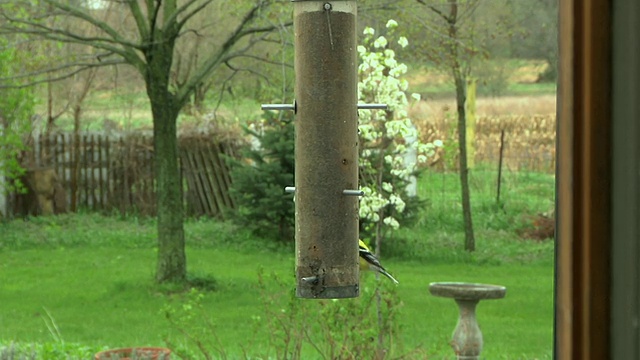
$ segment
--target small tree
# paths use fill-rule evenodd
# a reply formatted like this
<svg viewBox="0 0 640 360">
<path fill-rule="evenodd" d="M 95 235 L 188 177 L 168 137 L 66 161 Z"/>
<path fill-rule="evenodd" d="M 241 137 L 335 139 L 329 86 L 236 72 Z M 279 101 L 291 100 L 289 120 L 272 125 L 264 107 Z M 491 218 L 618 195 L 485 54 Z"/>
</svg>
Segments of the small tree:
<svg viewBox="0 0 640 360">
<path fill-rule="evenodd" d="M 264 122 L 252 129 L 246 128 L 247 132 L 257 140 L 257 145 L 244 151 L 242 161 L 234 161 L 232 172 L 233 185 L 232 192 L 238 206 L 237 216 L 242 223 L 249 226 L 261 235 L 289 242 L 294 240 L 294 216 L 293 195 L 284 192 L 284 186 L 294 186 L 294 135 L 293 114 L 286 112 L 276 114 L 272 112 L 264 112 Z"/>
<path fill-rule="evenodd" d="M 436 55 L 428 56 L 440 66 L 449 71 L 454 81 L 456 98 L 456 105 L 458 121 L 459 174 L 461 186 L 462 211 L 464 223 L 465 237 L 465 251 L 475 251 L 475 237 L 473 227 L 469 182 L 469 174 L 467 154 L 466 117 L 466 83 L 473 58 L 482 52 L 474 46 L 473 36 L 464 39 L 461 33 L 461 24 L 472 15 L 481 0 L 441 0 L 437 2 L 428 2 L 424 0 L 415 0 L 427 8 L 431 14 L 440 20 L 439 33 L 446 34 L 434 48 L 426 50 Z"/>
</svg>

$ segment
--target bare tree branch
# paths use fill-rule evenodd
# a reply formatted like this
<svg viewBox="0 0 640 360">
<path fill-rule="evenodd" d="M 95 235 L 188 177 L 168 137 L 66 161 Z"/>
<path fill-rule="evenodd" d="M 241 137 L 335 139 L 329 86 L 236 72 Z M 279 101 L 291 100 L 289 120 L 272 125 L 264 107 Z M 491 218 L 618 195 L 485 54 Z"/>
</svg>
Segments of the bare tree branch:
<svg viewBox="0 0 640 360">
<path fill-rule="evenodd" d="M 472 16 L 478 6 L 480 2 L 479 0 L 473 1 L 467 1 L 468 6 L 463 9 L 462 13 L 457 16 L 456 23 L 460 25 L 468 18 Z M 445 20 L 449 24 L 451 24 L 453 20 L 451 17 L 443 12 L 430 2 L 423 0 L 416 0 L 416 2 L 428 8 L 433 12 L 437 14 Z M 454 2 L 449 2 L 449 5 L 461 5 L 456 1 L 452 1 Z"/>
<path fill-rule="evenodd" d="M 19 22 L 25 25 L 30 25 L 36 29 L 21 29 L 19 33 L 30 35 L 34 35 L 49 40 L 73 44 L 80 44 L 85 45 L 89 42 L 92 42 L 92 46 L 118 54 L 125 58 L 129 55 L 122 47 L 112 46 L 120 44 L 112 42 L 109 38 L 91 37 L 84 36 L 63 30 L 51 28 L 40 24 L 35 24 L 27 22 Z M 8 34 L 7 30 L 1 33 Z"/>
<path fill-rule="evenodd" d="M 451 18 L 436 7 L 435 6 L 428 3 L 424 0 L 415 0 L 419 3 L 425 6 L 431 10 L 433 12 L 437 14 L 444 19 L 447 23 L 451 24 L 452 20 Z"/>
<path fill-rule="evenodd" d="M 248 58 L 257 60 L 264 63 L 273 65 L 284 66 L 289 68 L 293 68 L 293 65 L 290 64 L 285 62 L 277 61 L 270 60 L 265 58 L 254 55 L 243 53 L 239 53 L 232 56 L 227 57 L 227 59 L 224 64 L 230 67 L 228 63 L 229 61 L 238 58 Z"/>
<path fill-rule="evenodd" d="M 110 37 L 93 36 L 89 36 L 63 29 L 37 21 L 37 18 L 22 19 L 10 16 L 5 12 L 1 12 L 1 16 L 8 21 L 0 25 L 1 34 L 9 34 L 20 33 L 30 35 L 34 35 L 44 39 L 68 43 L 72 43 L 85 45 L 90 44 L 90 46 L 118 54 L 133 66 L 141 69 L 145 63 L 134 50 L 142 50 L 140 44 L 133 43 L 121 37 L 114 29 L 104 22 L 97 19 L 74 7 L 51 0 L 43 0 L 51 5 L 58 8 L 64 12 L 60 15 L 70 16 L 81 20 L 99 29 Z"/>
<path fill-rule="evenodd" d="M 176 96 L 180 103 L 186 103 L 190 94 L 202 80 L 210 74 L 211 70 L 218 66 L 231 57 L 235 56 L 240 53 L 251 47 L 256 42 L 252 42 L 242 50 L 237 51 L 230 55 L 228 55 L 232 47 L 238 43 L 243 38 L 249 35 L 268 32 L 272 31 L 278 28 L 276 25 L 271 25 L 262 27 L 248 28 L 253 21 L 257 18 L 259 11 L 265 7 L 268 2 L 264 0 L 259 0 L 245 15 L 235 29 L 222 45 L 219 47 L 218 51 L 213 54 L 197 69 L 193 76 L 179 91 Z"/>
<path fill-rule="evenodd" d="M 247 72 L 255 75 L 267 81 L 268 84 L 272 84 L 269 78 L 264 74 L 254 70 L 253 69 L 244 67 L 244 68 L 235 67 L 231 65 L 230 60 L 228 60 L 223 63 L 228 67 L 228 68 L 235 72 Z"/>
<path fill-rule="evenodd" d="M 443 39 L 447 39 L 447 41 L 451 41 L 455 42 L 466 49 L 472 48 L 463 41 L 459 39 L 452 39 L 448 34 L 444 33 L 426 21 L 415 14 L 413 14 L 413 18 L 418 22 L 428 31 L 434 34 Z"/>
<path fill-rule="evenodd" d="M 42 0 L 46 3 L 48 3 L 63 11 L 69 15 L 82 20 L 96 27 L 111 37 L 115 43 L 121 44 L 125 48 L 133 48 L 140 49 L 140 44 L 136 44 L 128 41 L 120 36 L 118 32 L 106 23 L 90 15 L 76 7 L 53 0 Z"/>
<path fill-rule="evenodd" d="M 270 79 L 265 75 L 250 68 L 239 68 L 231 65 L 230 60 L 226 60 L 224 63 L 232 72 L 230 76 L 225 79 L 220 87 L 220 90 L 217 103 L 214 109 L 214 117 L 217 112 L 220 106 L 224 96 L 224 90 L 227 89 L 227 85 L 238 73 L 243 72 L 247 72 L 262 78 L 267 81 L 268 84 L 272 84 L 271 83 Z"/>
<path fill-rule="evenodd" d="M 239 71 L 234 69 L 230 66 L 226 65 L 231 69 L 234 70 L 223 82 L 220 87 L 220 90 L 217 102 L 213 112 L 214 114 L 214 118 L 217 118 L 217 111 L 218 111 L 224 96 L 224 90 L 226 89 L 227 85 Z"/>
<path fill-rule="evenodd" d="M 192 10 L 183 17 L 177 24 L 177 28 L 178 30 L 182 29 L 187 22 L 194 16 L 199 12 L 209 5 L 213 0 L 207 0 Z M 197 0 L 190 1 L 179 9 L 176 12 L 174 16 L 171 20 L 175 20 L 179 14 L 187 10 L 188 7 Z"/>
<path fill-rule="evenodd" d="M 142 41 L 148 40 L 150 36 L 150 30 L 142 12 L 139 5 L 139 1 L 128 1 L 127 3 L 134 19 L 137 28 Z"/>
<path fill-rule="evenodd" d="M 126 62 L 119 60 L 111 60 L 113 61 L 102 62 L 98 64 L 94 63 L 81 63 L 67 64 L 54 68 L 48 68 L 44 70 L 23 75 L 18 75 L 11 78 L 15 79 L 28 78 L 34 79 L 28 82 L 20 84 L 5 85 L 0 83 L 0 89 L 9 88 L 25 88 L 45 83 L 54 82 L 70 78 L 77 74 L 90 69 L 113 65 L 125 64 Z M 37 75 L 57 73 L 68 69 L 72 69 L 75 68 L 73 71 L 65 72 L 62 74 L 48 77 L 40 79 L 36 78 Z"/>
</svg>

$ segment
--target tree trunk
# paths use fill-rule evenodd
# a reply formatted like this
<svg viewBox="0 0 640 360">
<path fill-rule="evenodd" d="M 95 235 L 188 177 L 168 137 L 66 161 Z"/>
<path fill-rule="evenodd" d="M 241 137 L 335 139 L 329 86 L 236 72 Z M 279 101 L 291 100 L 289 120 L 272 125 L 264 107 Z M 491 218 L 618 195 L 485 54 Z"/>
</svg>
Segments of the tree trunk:
<svg viewBox="0 0 640 360">
<path fill-rule="evenodd" d="M 171 282 L 184 282 L 186 278 L 186 265 L 185 242 L 183 223 L 184 212 L 183 207 L 183 197 L 178 164 L 177 135 L 177 128 L 176 123 L 178 111 L 171 101 L 157 103 L 152 101 L 152 108 L 154 123 L 154 144 L 155 176 L 157 184 L 156 194 L 157 204 L 158 256 L 156 275 L 156 281 L 160 283 Z"/>
<path fill-rule="evenodd" d="M 475 251 L 475 240 L 473 226 L 468 175 L 469 170 L 468 167 L 466 137 L 466 112 L 465 108 L 466 98 L 466 84 L 459 58 L 459 51 L 457 39 L 457 24 L 458 6 L 455 0 L 449 0 L 450 5 L 449 24 L 450 47 L 451 65 L 452 74 L 455 82 L 457 111 L 458 116 L 459 152 L 459 174 L 460 178 L 464 225 L 465 233 L 465 251 Z"/>
<path fill-rule="evenodd" d="M 175 282 L 180 284 L 186 280 L 186 264 L 185 241 L 183 224 L 184 220 L 183 197 L 180 174 L 178 164 L 177 131 L 177 118 L 183 104 L 179 103 L 175 96 L 169 89 L 169 76 L 171 68 L 174 43 L 166 37 L 157 36 L 166 41 L 160 42 L 145 54 L 148 62 L 148 68 L 145 79 L 152 110 L 156 189 L 158 242 L 158 257 L 156 273 L 156 282 L 161 283 Z"/>
<path fill-rule="evenodd" d="M 461 76 L 455 79 L 458 120 L 459 146 L 459 173 L 461 186 L 461 190 L 463 214 L 465 234 L 465 251 L 475 251 L 475 240 L 473 228 L 472 214 L 470 202 L 470 193 L 468 175 L 469 171 L 468 166 L 466 138 L 466 112 L 465 108 L 466 98 L 465 80 Z"/>
</svg>

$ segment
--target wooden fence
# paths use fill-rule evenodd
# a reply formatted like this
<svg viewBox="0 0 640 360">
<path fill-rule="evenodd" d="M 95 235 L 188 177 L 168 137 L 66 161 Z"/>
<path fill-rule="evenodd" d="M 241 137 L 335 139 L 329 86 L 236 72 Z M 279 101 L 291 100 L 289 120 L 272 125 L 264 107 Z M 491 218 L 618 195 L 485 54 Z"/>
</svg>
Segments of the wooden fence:
<svg viewBox="0 0 640 360">
<path fill-rule="evenodd" d="M 56 196 L 65 200 L 64 206 L 56 205 L 56 209 L 75 211 L 82 209 L 107 212 L 134 213 L 145 215 L 156 215 L 155 193 L 154 154 L 151 134 L 136 133 L 120 136 L 109 136 L 98 133 L 85 133 L 79 134 L 59 133 L 34 138 L 30 151 L 24 154 L 23 163 L 28 170 L 28 174 L 45 169 L 53 169 L 57 176 L 57 182 L 63 190 L 63 196 Z M 179 137 L 179 160 L 186 213 L 190 216 L 203 216 L 223 217 L 227 209 L 235 207 L 229 192 L 231 181 L 229 171 L 224 156 L 234 156 L 237 146 L 230 142 L 222 142 L 203 135 Z M 12 209 L 14 216 L 32 212 L 33 206 L 23 195 L 12 194 Z"/>
</svg>

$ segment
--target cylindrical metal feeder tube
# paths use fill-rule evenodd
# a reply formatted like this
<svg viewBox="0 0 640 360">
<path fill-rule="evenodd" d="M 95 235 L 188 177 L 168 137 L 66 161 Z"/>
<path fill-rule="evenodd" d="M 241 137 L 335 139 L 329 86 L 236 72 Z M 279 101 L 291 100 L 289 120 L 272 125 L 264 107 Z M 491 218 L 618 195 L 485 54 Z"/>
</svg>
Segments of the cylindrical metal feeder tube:
<svg viewBox="0 0 640 360">
<path fill-rule="evenodd" d="M 358 196 L 344 196 L 343 189 L 358 189 L 357 96 L 356 1 L 294 1 L 295 58 L 295 94 L 297 106 L 296 120 L 295 161 L 296 270 L 297 296 L 304 298 L 340 298 L 355 297 L 359 295 L 358 238 Z"/>
</svg>

